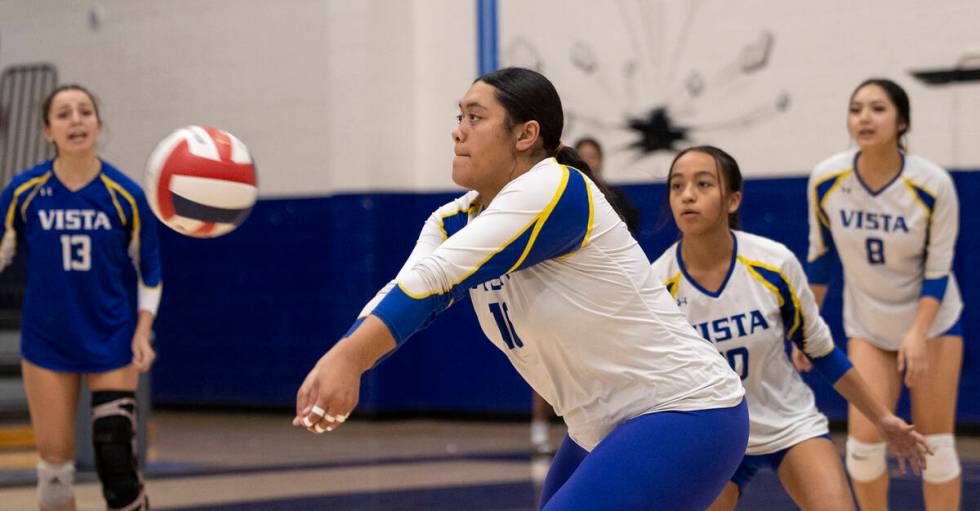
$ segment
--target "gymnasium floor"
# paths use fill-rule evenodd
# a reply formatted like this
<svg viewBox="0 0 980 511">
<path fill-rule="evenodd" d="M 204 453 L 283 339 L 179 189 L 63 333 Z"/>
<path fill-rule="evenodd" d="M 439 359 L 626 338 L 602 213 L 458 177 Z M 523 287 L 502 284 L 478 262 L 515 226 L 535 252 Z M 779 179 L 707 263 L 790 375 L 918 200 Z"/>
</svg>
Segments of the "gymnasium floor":
<svg viewBox="0 0 980 511">
<path fill-rule="evenodd" d="M 530 457 L 527 424 L 417 420 L 396 421 L 352 421 L 336 432 L 316 436 L 292 427 L 289 415 L 231 413 L 211 414 L 159 410 L 152 418 L 150 462 L 147 471 L 148 488 L 155 510 L 299 510 L 316 509 L 388 511 L 415 510 L 517 511 L 534 509 L 538 483 L 545 475 L 549 460 Z M 34 508 L 34 456 L 29 447 L 17 446 L 17 432 L 25 433 L 25 424 L 0 423 L 0 462 L 0 511 L 26 511 Z M 771 472 L 762 472 L 753 482 L 738 509 L 775 511 L 795 508 Z M 964 509 L 980 509 L 980 438 L 962 438 L 959 449 L 964 459 Z M 900 477 L 892 485 L 892 510 L 922 509 L 917 480 Z M 81 473 L 76 495 L 79 510 L 104 510 L 94 473 Z M 552 428 L 556 443 L 564 432 L 559 425 Z"/>
</svg>

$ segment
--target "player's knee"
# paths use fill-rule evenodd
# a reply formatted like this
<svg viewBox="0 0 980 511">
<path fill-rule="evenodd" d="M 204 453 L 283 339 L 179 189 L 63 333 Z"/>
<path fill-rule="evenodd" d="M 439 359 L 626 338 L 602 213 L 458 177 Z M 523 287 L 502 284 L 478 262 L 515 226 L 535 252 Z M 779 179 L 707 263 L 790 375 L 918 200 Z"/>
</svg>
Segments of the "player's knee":
<svg viewBox="0 0 980 511">
<path fill-rule="evenodd" d="M 955 437 L 951 434 L 926 435 L 927 441 L 934 451 L 934 455 L 927 457 L 927 465 L 922 475 L 924 480 L 929 483 L 936 484 L 944 483 L 953 480 L 961 474 L 961 467 L 955 445 Z"/>
<path fill-rule="evenodd" d="M 93 424 L 93 435 L 96 466 L 103 489 L 103 494 L 110 509 L 142 509 L 142 503 L 145 499 L 142 482 L 138 469 L 137 450 L 135 441 L 136 421 L 136 404 L 133 392 L 117 391 L 97 391 L 92 394 Z"/>
<path fill-rule="evenodd" d="M 846 459 L 845 463 L 848 473 L 853 480 L 859 482 L 865 482 L 874 480 L 881 476 L 886 470 L 886 446 L 885 442 L 869 443 L 863 442 L 849 436 L 846 445 Z"/>
<path fill-rule="evenodd" d="M 41 459 L 37 466 L 38 488 L 38 502 L 44 508 L 55 508 L 67 505 L 73 498 L 73 487 L 75 469 L 73 460 L 62 463 L 50 463 Z"/>
</svg>

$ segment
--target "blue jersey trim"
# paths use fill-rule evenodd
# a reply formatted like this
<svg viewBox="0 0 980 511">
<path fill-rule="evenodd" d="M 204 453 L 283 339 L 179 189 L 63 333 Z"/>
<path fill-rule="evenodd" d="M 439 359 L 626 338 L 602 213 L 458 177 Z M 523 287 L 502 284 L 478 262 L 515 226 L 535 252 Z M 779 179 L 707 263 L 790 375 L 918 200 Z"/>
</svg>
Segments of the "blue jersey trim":
<svg viewBox="0 0 980 511">
<path fill-rule="evenodd" d="M 717 291 L 712 292 L 703 287 L 693 278 L 689 274 L 683 261 L 681 249 L 683 239 L 677 243 L 676 252 L 676 257 L 679 267 L 685 278 L 696 289 L 700 292 L 712 298 L 718 298 L 723 292 L 734 270 L 736 263 L 738 251 L 738 241 L 734 234 L 730 230 L 730 233 L 733 243 L 731 258 L 728 271 L 721 285 Z"/>
<path fill-rule="evenodd" d="M 345 334 L 341 338 L 341 339 L 349 337 L 354 333 L 359 326 L 363 323 L 366 318 L 366 316 L 362 317 L 358 317 L 355 321 Z"/>
<path fill-rule="evenodd" d="M 824 378 L 833 385 L 852 367 L 852 364 L 842 350 L 835 346 L 831 352 L 824 356 L 811 359 L 815 368 L 819 371 Z"/>
<path fill-rule="evenodd" d="M 930 296 L 941 302 L 942 303 L 949 280 L 948 276 L 935 279 L 927 279 L 923 281 L 923 286 L 919 297 Z"/>
<path fill-rule="evenodd" d="M 778 269 L 757 261 L 740 258 L 751 274 L 771 291 L 777 298 L 781 319 L 783 324 L 785 339 L 797 345 L 800 349 L 805 351 L 804 342 L 804 337 L 806 321 L 802 308 L 788 278 Z"/>
<path fill-rule="evenodd" d="M 870 187 L 864 182 L 858 170 L 858 159 L 861 153 L 859 150 L 854 156 L 853 165 L 854 173 L 857 180 L 866 191 L 873 197 L 875 197 L 887 189 L 903 174 L 905 166 L 905 157 L 904 153 L 900 153 L 900 168 L 897 174 L 890 180 L 876 191 L 872 191 Z"/>
<path fill-rule="evenodd" d="M 433 294 L 421 299 L 412 298 L 403 291 L 400 286 L 395 286 L 375 308 L 371 313 L 383 321 L 400 347 L 412 334 L 424 328 L 440 313 L 448 308 L 452 302 L 450 293 Z"/>
</svg>

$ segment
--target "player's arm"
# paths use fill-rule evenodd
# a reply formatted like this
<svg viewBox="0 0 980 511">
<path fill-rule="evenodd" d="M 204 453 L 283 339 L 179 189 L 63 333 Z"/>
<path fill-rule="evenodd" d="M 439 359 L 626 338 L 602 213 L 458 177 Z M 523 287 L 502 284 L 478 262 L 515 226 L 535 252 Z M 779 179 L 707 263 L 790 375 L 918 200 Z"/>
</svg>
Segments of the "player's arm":
<svg viewBox="0 0 980 511">
<path fill-rule="evenodd" d="M 15 199 L 15 190 L 22 184 L 22 180 L 15 178 L 0 194 L 0 212 L 3 216 L 0 220 L 0 271 L 4 270 L 11 264 L 16 253 L 17 231 L 24 223 L 18 208 L 18 203 Z"/>
<path fill-rule="evenodd" d="M 327 431 L 339 425 L 356 404 L 361 374 L 462 296 L 474 285 L 576 250 L 587 244 L 593 215 L 590 186 L 580 173 L 563 169 L 561 173 L 549 172 L 530 175 L 500 192 L 483 212 L 400 275 L 397 282 L 347 338 L 324 355 L 307 377 L 297 395 L 297 414 L 293 422 L 315 432 Z"/>
<path fill-rule="evenodd" d="M 789 291 L 796 294 L 783 302 L 794 301 L 799 304 L 798 332 L 788 329 L 788 334 L 796 346 L 803 350 L 823 377 L 833 385 L 834 389 L 873 423 L 886 441 L 890 443 L 903 464 L 906 460 L 917 474 L 924 466 L 923 452 L 929 451 L 925 439 L 899 417 L 895 416 L 887 406 L 875 397 L 870 388 L 842 350 L 834 344 L 828 327 L 821 317 L 815 300 L 806 282 L 806 277 L 796 257 L 790 257 L 784 266 L 784 275 L 789 281 Z"/>
<path fill-rule="evenodd" d="M 138 308 L 141 313 L 146 312 L 150 314 L 151 322 L 157 312 L 162 294 L 162 274 L 158 228 L 158 223 L 155 216 L 151 212 L 143 194 L 139 193 L 135 198 L 137 211 L 133 218 L 133 229 L 138 231 L 133 234 L 138 240 L 138 252 L 137 267 L 139 275 Z"/>
<path fill-rule="evenodd" d="M 138 310 L 137 323 L 132 344 L 134 356 L 132 361 L 140 371 L 148 371 L 157 355 L 151 344 L 153 323 L 158 309 L 162 294 L 162 273 L 156 217 L 151 212 L 144 196 L 140 190 L 134 190 L 135 210 L 131 216 L 132 235 L 136 243 L 130 248 L 135 254 L 138 277 L 137 304 Z"/>
<path fill-rule="evenodd" d="M 926 343 L 929 331 L 941 307 L 952 269 L 955 242 L 958 234 L 959 218 L 959 208 L 958 199 L 952 181 L 947 175 L 945 177 L 935 194 L 923 187 L 910 185 L 910 192 L 916 194 L 919 205 L 929 212 L 929 225 L 927 242 L 924 280 L 915 315 L 911 326 L 902 341 L 897 358 L 898 370 L 905 373 L 905 384 L 913 388 L 929 370 Z"/>
<path fill-rule="evenodd" d="M 829 191 L 832 185 L 827 178 L 823 178 L 816 172 L 811 175 L 808 184 L 807 191 L 809 238 L 807 261 L 807 271 L 808 283 L 818 309 L 823 304 L 836 260 L 836 249 L 830 229 L 830 220 L 822 205 L 822 200 Z"/>
</svg>

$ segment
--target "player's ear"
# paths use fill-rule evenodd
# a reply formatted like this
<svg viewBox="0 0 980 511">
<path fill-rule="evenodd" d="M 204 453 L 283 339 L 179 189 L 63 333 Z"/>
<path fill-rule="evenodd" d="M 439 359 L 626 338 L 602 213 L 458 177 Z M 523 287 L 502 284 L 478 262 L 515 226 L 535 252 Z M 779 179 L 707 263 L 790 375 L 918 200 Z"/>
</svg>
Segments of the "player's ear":
<svg viewBox="0 0 980 511">
<path fill-rule="evenodd" d="M 729 214 L 737 212 L 740 206 L 743 196 L 741 191 L 737 191 L 728 193 L 727 206 L 727 210 Z"/>
<path fill-rule="evenodd" d="M 515 144 L 516 149 L 519 151 L 526 151 L 533 147 L 540 137 L 540 124 L 535 119 L 515 126 L 517 138 Z"/>
</svg>

